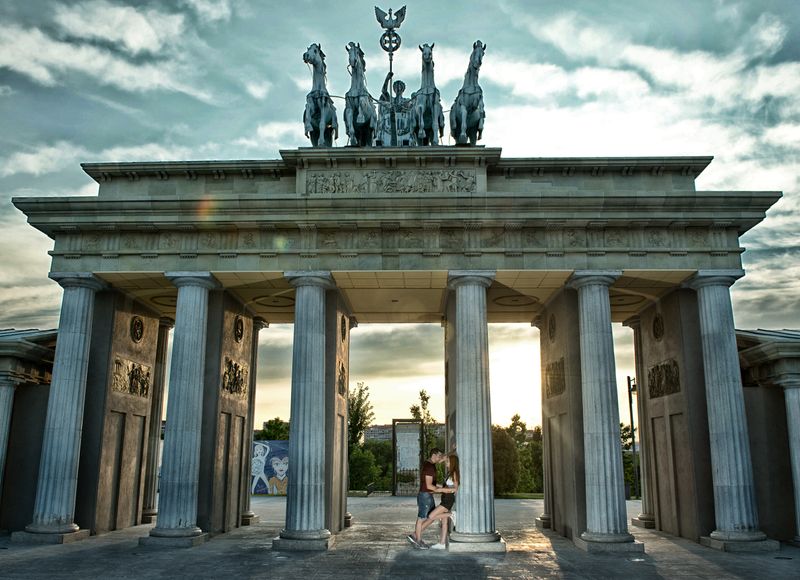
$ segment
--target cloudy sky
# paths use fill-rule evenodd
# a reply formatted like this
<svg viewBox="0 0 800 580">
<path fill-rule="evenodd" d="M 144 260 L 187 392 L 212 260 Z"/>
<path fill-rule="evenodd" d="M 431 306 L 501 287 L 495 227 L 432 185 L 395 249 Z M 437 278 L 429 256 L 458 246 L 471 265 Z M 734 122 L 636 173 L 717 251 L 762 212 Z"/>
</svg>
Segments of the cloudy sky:
<svg viewBox="0 0 800 580">
<path fill-rule="evenodd" d="M 800 192 L 800 13 L 796 0 L 544 1 L 407 1 L 408 13 L 400 32 L 404 43 L 395 60 L 395 72 L 412 90 L 420 77 L 418 44 L 435 42 L 436 79 L 445 103 L 451 102 L 460 86 L 472 43 L 479 38 L 488 45 L 481 72 L 487 115 L 483 144 L 502 147 L 504 156 L 614 156 L 713 155 L 716 159 L 698 180 L 698 189 L 781 190 L 785 195 L 762 224 L 744 236 L 746 277 L 732 289 L 738 328 L 800 328 Z M 377 45 L 380 30 L 373 14 L 373 1 L 265 3 L 253 0 L 89 1 L 69 2 L 32 0 L 0 3 L 0 327 L 54 327 L 57 323 L 61 292 L 48 278 L 50 240 L 25 224 L 24 216 L 9 203 L 13 196 L 95 195 L 98 186 L 80 170 L 79 162 L 160 160 L 277 158 L 279 149 L 305 145 L 301 122 L 305 95 L 310 89 L 310 72 L 300 57 L 310 43 L 319 41 L 327 55 L 329 91 L 339 96 L 349 88 L 344 47 L 349 40 L 359 42 L 366 53 L 368 84 L 377 95 L 387 68 L 387 58 Z M 353 334 L 352 379 L 369 383 L 379 422 L 405 416 L 419 387 L 433 393 L 434 414 L 443 417 L 442 329 L 436 326 L 361 326 Z M 539 423 L 538 330 L 525 326 L 501 326 L 490 329 L 494 422 L 505 424 L 515 411 L 530 423 Z M 275 326 L 262 332 L 258 420 L 287 415 L 291 326 Z M 620 383 L 632 372 L 631 335 L 625 328 L 616 332 Z"/>
</svg>

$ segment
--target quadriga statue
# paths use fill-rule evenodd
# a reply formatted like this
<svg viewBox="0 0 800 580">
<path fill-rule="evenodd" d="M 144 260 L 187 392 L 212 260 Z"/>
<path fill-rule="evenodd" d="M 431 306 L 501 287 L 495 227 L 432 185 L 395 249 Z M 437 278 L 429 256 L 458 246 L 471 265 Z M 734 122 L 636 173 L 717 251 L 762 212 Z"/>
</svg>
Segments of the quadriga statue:
<svg viewBox="0 0 800 580">
<path fill-rule="evenodd" d="M 456 98 L 450 112 L 450 122 L 451 134 L 458 145 L 476 145 L 477 140 L 481 140 L 484 123 L 485 115 L 481 86 L 477 83 L 483 56 L 487 46 L 478 39 L 473 45 L 473 50 L 471 54 L 463 85 Z"/>
<path fill-rule="evenodd" d="M 312 90 L 308 94 L 303 118 L 306 137 L 310 138 L 313 147 L 325 146 L 330 147 L 338 136 L 338 124 L 335 107 L 326 87 L 326 71 L 325 56 L 319 44 L 315 43 L 310 45 L 303 55 L 303 61 L 312 66 Z"/>
</svg>

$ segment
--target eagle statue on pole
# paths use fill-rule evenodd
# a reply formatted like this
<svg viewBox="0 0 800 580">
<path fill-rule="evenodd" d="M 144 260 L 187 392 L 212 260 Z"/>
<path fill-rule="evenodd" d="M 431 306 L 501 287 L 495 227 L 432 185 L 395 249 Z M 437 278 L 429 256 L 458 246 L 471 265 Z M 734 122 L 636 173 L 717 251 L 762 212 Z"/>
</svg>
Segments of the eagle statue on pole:
<svg viewBox="0 0 800 580">
<path fill-rule="evenodd" d="M 404 6 L 394 14 L 394 18 L 392 15 L 392 9 L 388 9 L 388 14 L 378 7 L 376 5 L 375 10 L 376 17 L 379 23 L 383 28 L 391 30 L 397 28 L 399 28 L 405 17 L 406 11 L 406 6 Z"/>
</svg>

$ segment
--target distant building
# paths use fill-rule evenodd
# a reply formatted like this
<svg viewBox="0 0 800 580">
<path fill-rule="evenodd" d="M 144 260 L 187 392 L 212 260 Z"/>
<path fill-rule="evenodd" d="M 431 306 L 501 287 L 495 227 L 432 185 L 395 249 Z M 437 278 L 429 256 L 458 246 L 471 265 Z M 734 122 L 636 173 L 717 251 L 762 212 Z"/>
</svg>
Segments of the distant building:
<svg viewBox="0 0 800 580">
<path fill-rule="evenodd" d="M 368 441 L 392 441 L 392 424 L 387 424 L 385 425 L 374 425 L 369 427 L 365 430 L 364 437 L 365 442 Z M 444 438 L 445 434 L 445 423 L 437 423 L 433 425 L 434 433 L 437 438 Z"/>
</svg>

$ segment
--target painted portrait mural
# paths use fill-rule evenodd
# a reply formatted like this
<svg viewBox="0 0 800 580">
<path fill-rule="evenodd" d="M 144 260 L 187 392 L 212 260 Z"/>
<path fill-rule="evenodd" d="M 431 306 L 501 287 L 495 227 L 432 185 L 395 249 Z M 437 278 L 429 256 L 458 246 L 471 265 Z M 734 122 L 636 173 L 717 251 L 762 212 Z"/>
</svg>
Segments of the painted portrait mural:
<svg viewBox="0 0 800 580">
<path fill-rule="evenodd" d="M 286 495 L 289 481 L 289 441 L 282 440 L 280 441 L 254 441 L 252 450 L 251 487 L 251 493 L 259 495 Z"/>
</svg>

